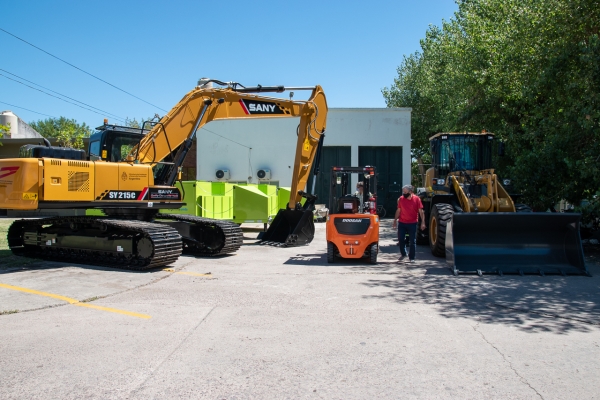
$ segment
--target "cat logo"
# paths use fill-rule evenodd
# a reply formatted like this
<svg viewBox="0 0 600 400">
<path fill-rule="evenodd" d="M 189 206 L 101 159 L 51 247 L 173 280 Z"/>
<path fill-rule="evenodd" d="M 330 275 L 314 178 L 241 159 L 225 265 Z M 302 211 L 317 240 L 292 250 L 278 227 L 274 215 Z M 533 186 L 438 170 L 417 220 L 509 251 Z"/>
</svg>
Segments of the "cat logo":
<svg viewBox="0 0 600 400">
<path fill-rule="evenodd" d="M 125 181 L 126 181 L 128 177 L 126 172 L 123 172 L 122 176 L 121 177 L 122 180 Z"/>
</svg>

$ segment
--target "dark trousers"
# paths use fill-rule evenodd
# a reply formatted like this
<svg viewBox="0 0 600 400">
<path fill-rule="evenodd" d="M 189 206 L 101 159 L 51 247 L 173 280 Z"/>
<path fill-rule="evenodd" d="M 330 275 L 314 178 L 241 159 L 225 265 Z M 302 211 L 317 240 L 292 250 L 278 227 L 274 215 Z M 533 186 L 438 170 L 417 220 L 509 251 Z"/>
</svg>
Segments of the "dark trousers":
<svg viewBox="0 0 600 400">
<path fill-rule="evenodd" d="M 409 236 L 409 260 L 415 260 L 416 244 L 416 237 L 417 223 L 409 223 L 409 224 L 398 222 L 398 237 L 400 252 L 402 256 L 406 256 L 405 239 L 406 234 L 410 235 Z"/>
</svg>

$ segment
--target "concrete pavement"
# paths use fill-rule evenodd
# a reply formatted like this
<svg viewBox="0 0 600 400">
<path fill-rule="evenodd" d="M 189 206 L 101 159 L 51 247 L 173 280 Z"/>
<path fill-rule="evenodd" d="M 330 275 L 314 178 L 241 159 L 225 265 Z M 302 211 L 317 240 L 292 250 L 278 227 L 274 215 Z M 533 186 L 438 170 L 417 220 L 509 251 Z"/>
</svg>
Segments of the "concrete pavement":
<svg viewBox="0 0 600 400">
<path fill-rule="evenodd" d="M 600 356 L 600 266 L 589 265 L 594 277 L 541 277 L 451 276 L 444 263 L 430 256 L 427 248 L 418 247 L 417 264 L 398 264 L 394 236 L 386 221 L 382 228 L 380 263 L 375 265 L 350 260 L 328 265 L 325 256 L 324 224 L 317 225 L 316 239 L 307 247 L 283 249 L 251 245 L 254 233 L 247 233 L 248 243 L 236 255 L 215 259 L 181 257 L 170 271 L 131 272 L 45 262 L 30 269 L 0 273 L 0 284 L 66 297 L 98 308 L 82 307 L 63 299 L 0 287 L 0 367 L 0 398 L 154 398 L 177 397 L 223 399 L 269 398 L 493 398 L 530 399 L 595 398 L 600 391 L 600 381 L 596 378 Z M 151 316 L 147 320 L 115 311 Z"/>
</svg>

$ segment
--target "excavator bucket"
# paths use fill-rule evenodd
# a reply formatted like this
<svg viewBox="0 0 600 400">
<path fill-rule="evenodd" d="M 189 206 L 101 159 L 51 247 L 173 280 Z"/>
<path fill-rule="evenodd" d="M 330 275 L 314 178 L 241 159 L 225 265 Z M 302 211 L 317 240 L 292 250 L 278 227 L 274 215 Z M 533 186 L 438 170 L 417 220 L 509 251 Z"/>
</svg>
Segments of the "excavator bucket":
<svg viewBox="0 0 600 400">
<path fill-rule="evenodd" d="M 314 237 L 315 230 L 312 210 L 298 210 L 280 209 L 272 223 L 262 237 L 261 244 L 280 246 L 288 246 L 288 247 L 305 245 L 310 243 Z"/>
<path fill-rule="evenodd" d="M 455 213 L 446 228 L 446 259 L 454 274 L 463 273 L 495 273 L 500 275 L 507 274 L 534 274 L 589 275 L 584 260 L 582 245 L 579 232 L 580 214 L 532 213 Z"/>
</svg>

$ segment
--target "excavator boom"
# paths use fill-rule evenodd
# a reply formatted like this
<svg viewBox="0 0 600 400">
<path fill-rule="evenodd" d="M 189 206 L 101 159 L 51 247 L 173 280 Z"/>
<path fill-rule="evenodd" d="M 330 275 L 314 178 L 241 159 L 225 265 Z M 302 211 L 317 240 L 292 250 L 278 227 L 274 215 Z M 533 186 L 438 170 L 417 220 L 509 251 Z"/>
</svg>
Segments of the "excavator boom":
<svg viewBox="0 0 600 400">
<path fill-rule="evenodd" d="M 319 85 L 312 87 L 293 87 L 289 90 L 312 90 L 309 99 L 305 101 L 295 101 L 252 94 L 267 92 L 282 92 L 289 89 L 284 86 L 247 88 L 208 88 L 198 87 L 187 93 L 169 113 L 163 117 L 129 154 L 128 161 L 156 166 L 168 158 L 174 165 L 169 172 L 164 173 L 162 184 L 171 185 L 175 175 L 173 169 L 180 165 L 181 152 L 189 145 L 199 129 L 211 121 L 240 119 L 300 117 L 300 121 L 298 131 L 290 198 L 288 206 L 292 210 L 303 198 L 299 192 L 305 189 L 319 141 L 325 130 L 328 108 L 323 90 Z"/>
</svg>

